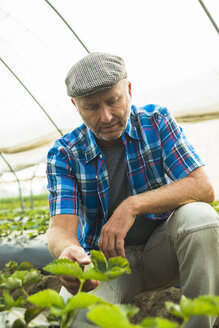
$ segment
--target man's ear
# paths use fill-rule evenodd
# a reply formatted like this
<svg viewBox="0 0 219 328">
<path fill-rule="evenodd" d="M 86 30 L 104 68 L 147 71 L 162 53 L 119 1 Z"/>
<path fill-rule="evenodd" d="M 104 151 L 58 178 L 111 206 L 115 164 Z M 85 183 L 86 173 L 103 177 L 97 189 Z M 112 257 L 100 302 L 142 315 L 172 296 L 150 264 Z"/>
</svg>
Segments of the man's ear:
<svg viewBox="0 0 219 328">
<path fill-rule="evenodd" d="M 132 96 L 132 86 L 130 80 L 128 83 L 128 92 L 130 96 L 131 98 Z"/>
<path fill-rule="evenodd" d="M 71 101 L 75 107 L 76 107 L 76 106 L 75 102 L 73 98 L 71 98 Z"/>
</svg>

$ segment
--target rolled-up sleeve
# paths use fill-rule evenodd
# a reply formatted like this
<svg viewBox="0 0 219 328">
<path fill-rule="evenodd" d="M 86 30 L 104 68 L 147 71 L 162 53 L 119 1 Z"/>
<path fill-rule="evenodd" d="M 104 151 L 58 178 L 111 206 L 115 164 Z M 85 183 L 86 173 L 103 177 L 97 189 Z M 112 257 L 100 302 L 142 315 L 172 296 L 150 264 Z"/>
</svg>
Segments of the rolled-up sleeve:
<svg viewBox="0 0 219 328">
<path fill-rule="evenodd" d="M 78 187 L 77 182 L 75 178 L 74 172 L 72 170 L 70 161 L 67 152 L 62 148 L 58 149 L 55 147 L 48 152 L 47 161 L 47 173 L 49 197 L 50 216 L 61 214 L 68 214 L 79 215 L 79 208 Z"/>
<path fill-rule="evenodd" d="M 172 116 L 166 108 L 163 108 L 161 112 L 159 125 L 161 142 L 163 162 L 163 166 L 164 170 L 168 177 L 174 180 L 182 178 L 186 176 L 195 169 L 199 167 L 204 165 L 204 164 L 197 153 L 194 148 L 190 143 L 183 132 L 182 128 L 180 127 Z"/>
</svg>

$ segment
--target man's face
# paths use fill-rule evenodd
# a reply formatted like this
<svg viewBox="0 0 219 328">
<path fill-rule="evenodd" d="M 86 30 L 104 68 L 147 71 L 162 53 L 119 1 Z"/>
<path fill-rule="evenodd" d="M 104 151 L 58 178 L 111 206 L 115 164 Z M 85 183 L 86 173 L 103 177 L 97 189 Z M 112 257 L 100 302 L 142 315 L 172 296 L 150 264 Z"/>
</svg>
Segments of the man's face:
<svg viewBox="0 0 219 328">
<path fill-rule="evenodd" d="M 125 80 L 121 80 L 115 87 L 109 89 L 103 90 L 94 94 L 85 97 L 77 98 L 72 99 L 72 101 L 77 108 L 84 122 L 90 129 L 98 139 L 103 141 L 110 142 L 114 141 L 121 137 L 122 133 L 125 131 L 130 112 L 131 102 L 131 84 Z"/>
</svg>

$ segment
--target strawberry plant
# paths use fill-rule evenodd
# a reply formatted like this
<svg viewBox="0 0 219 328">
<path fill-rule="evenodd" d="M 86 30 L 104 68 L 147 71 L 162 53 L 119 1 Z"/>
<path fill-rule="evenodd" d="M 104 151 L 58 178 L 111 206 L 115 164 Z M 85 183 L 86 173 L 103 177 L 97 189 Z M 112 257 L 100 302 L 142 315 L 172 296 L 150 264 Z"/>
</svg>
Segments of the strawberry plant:
<svg viewBox="0 0 219 328">
<path fill-rule="evenodd" d="M 17 236 L 23 235 L 25 230 L 30 239 L 31 239 L 41 234 L 45 234 L 48 228 L 49 220 L 49 211 L 46 209 L 36 209 L 38 210 L 9 211 L 5 212 L 5 211 L 0 212 L 0 238 L 7 238 L 8 241 L 10 241 L 10 237 L 13 232 L 13 240 Z"/>
<path fill-rule="evenodd" d="M 111 259 L 107 262 L 103 254 L 97 251 L 91 251 L 91 264 L 87 271 L 84 271 L 82 266 L 77 263 L 67 259 L 56 260 L 43 268 L 52 274 L 74 276 L 80 280 L 81 284 L 77 294 L 73 296 L 65 303 L 60 295 L 55 291 L 50 289 L 44 290 L 30 296 L 26 292 L 24 287 L 30 283 L 38 281 L 39 275 L 39 271 L 30 268 L 30 271 L 25 270 L 29 264 L 23 263 L 17 268 L 15 262 L 10 262 L 7 266 L 8 270 L 16 270 L 11 274 L 2 274 L 0 277 L 0 288 L 4 290 L 3 295 L 0 300 L 0 311 L 4 311 L 13 312 L 14 307 L 22 306 L 28 302 L 32 303 L 36 306 L 35 308 L 26 310 L 23 319 L 19 318 L 14 324 L 13 328 L 22 328 L 29 327 L 30 322 L 40 314 L 44 310 L 49 309 L 48 319 L 58 323 L 60 328 L 64 328 L 68 327 L 73 315 L 75 315 L 75 320 L 78 313 L 81 308 L 86 308 L 94 304 L 109 304 L 106 301 L 94 295 L 82 292 L 81 291 L 84 282 L 88 279 L 97 279 L 102 282 L 114 279 L 124 273 L 130 273 L 129 265 L 127 260 L 120 257 L 114 258 Z M 20 289 L 24 294 L 15 301 L 8 292 L 16 289 Z M 70 326 L 73 326 L 74 318 Z M 49 326 L 50 322 L 46 325 Z"/>
<path fill-rule="evenodd" d="M 74 327 L 75 322 L 79 311 L 83 308 L 88 308 L 87 316 L 97 327 L 108 328 L 176 328 L 184 328 L 192 316 L 202 315 L 219 316 L 219 296 L 204 295 L 192 300 L 182 296 L 179 304 L 175 304 L 171 302 L 166 302 L 166 307 L 170 313 L 182 319 L 182 323 L 180 324 L 161 318 L 145 318 L 141 323 L 137 324 L 131 323 L 130 319 L 137 313 L 139 309 L 130 305 L 112 304 L 90 293 L 85 293 L 81 291 L 84 283 L 87 279 L 94 279 L 102 282 L 114 279 L 124 273 L 129 274 L 130 270 L 129 265 L 127 260 L 120 257 L 112 258 L 107 262 L 103 254 L 97 251 L 91 251 L 91 264 L 86 271 L 85 269 L 77 263 L 67 259 L 62 259 L 56 260 L 44 267 L 44 270 L 56 275 L 65 275 L 77 277 L 80 281 L 80 286 L 77 294 L 69 298 L 67 302 L 54 290 L 50 289 L 46 289 L 29 296 L 24 288 L 28 285 L 37 282 L 40 278 L 39 271 L 34 269 L 31 264 L 23 262 L 19 266 L 14 262 L 7 263 L 7 269 L 10 273 L 0 275 L 0 287 L 3 291 L 0 301 L 0 311 L 14 312 L 14 308 L 23 306 L 28 302 L 32 303 L 35 307 L 26 309 L 23 316 L 14 321 L 11 327 L 16 328 L 41 327 L 36 321 L 39 314 L 45 313 L 46 318 L 42 327 L 52 327 L 56 324 L 61 328 Z M 9 293 L 16 289 L 20 289 L 23 295 L 15 299 Z"/>
</svg>

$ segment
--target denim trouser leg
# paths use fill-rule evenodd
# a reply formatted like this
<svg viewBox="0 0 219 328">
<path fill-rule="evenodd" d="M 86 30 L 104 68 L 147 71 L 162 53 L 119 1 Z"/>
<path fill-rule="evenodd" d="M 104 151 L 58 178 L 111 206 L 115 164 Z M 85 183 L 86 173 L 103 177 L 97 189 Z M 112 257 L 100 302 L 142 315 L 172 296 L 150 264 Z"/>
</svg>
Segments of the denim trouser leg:
<svg viewBox="0 0 219 328">
<path fill-rule="evenodd" d="M 177 281 L 180 281 L 181 293 L 190 298 L 198 297 L 199 295 L 208 294 L 219 295 L 219 217 L 209 204 L 198 202 L 188 204 L 181 207 L 172 214 L 169 219 L 157 227 L 148 241 L 146 245 L 134 246 L 130 246 L 126 248 L 126 255 L 132 271 L 131 275 L 124 275 L 114 280 L 104 284 L 100 289 L 98 289 L 96 295 L 102 297 L 111 302 L 115 303 L 128 302 L 137 294 L 144 291 L 161 289 L 175 285 Z M 187 328 L 213 328 L 214 318 L 202 317 L 194 317 L 187 326 Z M 85 320 L 85 311 L 80 311 L 79 320 Z M 64 293 L 64 287 L 61 291 L 62 296 Z M 71 294 L 67 292 L 66 297 Z"/>
</svg>

